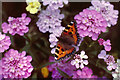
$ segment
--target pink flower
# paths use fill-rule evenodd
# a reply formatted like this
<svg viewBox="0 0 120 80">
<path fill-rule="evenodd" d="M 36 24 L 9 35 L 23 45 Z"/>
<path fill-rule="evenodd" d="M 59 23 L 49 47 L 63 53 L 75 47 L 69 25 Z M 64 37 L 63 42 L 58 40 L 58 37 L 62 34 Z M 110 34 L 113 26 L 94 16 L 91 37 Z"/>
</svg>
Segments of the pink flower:
<svg viewBox="0 0 120 80">
<path fill-rule="evenodd" d="M 24 12 L 21 16 L 23 17 L 12 18 L 14 17 L 9 17 L 8 19 L 8 23 L 4 22 L 2 25 L 3 32 L 6 33 L 8 32 L 12 35 L 18 34 L 22 36 L 25 34 L 23 33 L 27 33 L 29 29 L 27 26 L 30 22 L 31 20 L 31 18 L 25 16 L 27 16 L 26 12 L 25 14 Z"/>
<path fill-rule="evenodd" d="M 101 38 L 99 40 L 98 39 L 99 45 L 103 45 L 103 43 L 105 40 Z"/>
<path fill-rule="evenodd" d="M 94 10 L 95 10 L 101 13 L 106 20 L 108 25 L 108 27 L 112 27 L 110 26 L 113 25 L 117 24 L 118 17 L 119 11 L 118 10 L 114 10 L 114 5 L 110 4 L 111 3 L 107 1 L 107 2 L 104 0 L 92 0 L 91 3 L 93 5 L 88 8 Z"/>
<path fill-rule="evenodd" d="M 77 23 L 77 27 L 79 35 L 82 37 L 86 37 L 87 36 L 92 37 L 93 40 L 97 40 L 97 39 L 100 33 L 101 35 L 101 32 L 105 32 L 106 31 L 107 23 L 105 19 L 103 18 L 102 14 L 101 14 L 98 12 L 94 10 L 92 10 L 84 9 L 83 12 L 81 12 L 74 17 L 74 19 L 75 19 Z"/>
<path fill-rule="evenodd" d="M 0 66 L 2 66 L 2 72 L 3 78 L 28 78 L 31 74 L 32 70 L 33 72 L 33 67 L 30 62 L 32 61 L 32 57 L 30 56 L 26 56 L 25 57 L 26 53 L 24 50 L 22 53 L 18 53 L 18 51 L 13 49 L 10 49 L 9 51 L 5 53 L 4 57 L 2 58 L 0 62 L 2 62 L 2 64 Z"/>
<path fill-rule="evenodd" d="M 9 47 L 11 44 L 10 37 L 5 35 L 6 34 L 1 34 L 1 31 L 0 33 L 0 53 L 5 51 L 5 50 L 9 49 Z"/>
<path fill-rule="evenodd" d="M 108 41 L 104 41 L 103 44 L 105 48 L 106 51 L 110 51 L 111 49 L 111 45 L 110 40 L 106 40 Z"/>
<path fill-rule="evenodd" d="M 101 38 L 98 40 L 99 44 L 99 45 L 103 45 L 106 51 L 110 51 L 111 49 L 111 45 L 110 40 L 105 41 L 105 40 Z"/>
<path fill-rule="evenodd" d="M 78 70 L 74 73 L 73 78 L 97 78 L 97 76 L 94 76 L 92 70 L 90 68 L 86 67 L 85 66 L 82 70 Z"/>
</svg>

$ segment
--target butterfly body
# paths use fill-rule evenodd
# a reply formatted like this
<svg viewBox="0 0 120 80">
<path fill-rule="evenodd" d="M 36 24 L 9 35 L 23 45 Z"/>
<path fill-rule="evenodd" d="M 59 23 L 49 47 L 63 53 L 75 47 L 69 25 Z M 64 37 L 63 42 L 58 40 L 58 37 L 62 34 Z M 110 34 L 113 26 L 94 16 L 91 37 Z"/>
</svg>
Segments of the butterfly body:
<svg viewBox="0 0 120 80">
<path fill-rule="evenodd" d="M 78 44 L 80 40 L 79 35 L 77 32 L 77 30 L 75 26 L 75 24 L 76 23 L 72 22 L 68 25 L 67 26 L 62 33 L 57 44 L 55 51 L 55 60 L 57 61 L 61 59 L 67 57 L 65 56 L 70 56 L 70 55 L 75 53 L 76 49 L 74 46 L 78 46 L 76 45 Z"/>
</svg>

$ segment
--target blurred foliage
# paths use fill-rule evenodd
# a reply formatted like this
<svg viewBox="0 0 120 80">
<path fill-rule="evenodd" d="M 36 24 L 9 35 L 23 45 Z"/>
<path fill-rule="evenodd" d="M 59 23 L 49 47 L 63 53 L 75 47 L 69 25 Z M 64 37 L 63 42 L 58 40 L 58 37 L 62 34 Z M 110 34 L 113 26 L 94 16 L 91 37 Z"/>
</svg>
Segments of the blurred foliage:
<svg viewBox="0 0 120 80">
<path fill-rule="evenodd" d="M 19 35 L 12 36 L 8 34 L 6 35 L 9 35 L 11 39 L 12 43 L 13 44 L 9 47 L 15 49 L 20 51 L 18 52 L 21 52 L 25 50 L 27 53 L 27 55 L 31 55 L 33 59 L 32 64 L 34 66 L 34 70 L 32 73 L 31 77 L 26 80 L 30 80 L 30 78 L 43 78 L 41 71 L 41 67 L 42 68 L 46 66 L 55 63 L 53 62 L 49 63 L 49 57 L 51 54 L 51 50 L 49 40 L 49 34 L 48 32 L 44 34 L 45 33 L 41 33 L 36 25 L 36 23 L 38 19 L 37 15 L 39 14 L 32 15 L 28 12 L 27 12 L 25 8 L 27 6 L 25 2 L 4 2 L 2 4 L 2 22 L 7 22 L 8 16 L 17 17 L 21 16 L 22 13 L 27 13 L 28 15 L 32 20 L 29 26 L 29 32 L 23 36 L 19 36 Z M 98 60 L 97 56 L 103 48 L 103 46 L 98 46 L 100 45 L 96 42 L 98 41 L 92 41 L 90 38 L 86 37 L 82 43 L 80 47 L 80 50 L 76 53 L 80 53 L 81 50 L 84 50 L 89 57 L 89 65 L 88 65 L 93 71 L 94 75 L 96 75 L 100 77 L 107 76 L 105 77 L 111 78 L 111 72 L 110 72 L 106 69 L 106 65 L 103 60 Z M 119 58 L 120 58 L 120 36 L 119 38 L 120 32 L 120 17 L 119 15 L 118 24 L 108 29 L 108 32 L 106 33 L 101 34 L 99 37 L 106 39 L 104 40 L 110 39 L 112 44 L 112 50 L 107 54 L 109 54 L 113 55 L 116 59 Z M 65 18 L 63 19 L 62 26 L 66 26 L 68 24 L 73 20 L 74 16 L 84 9 L 89 7 L 91 5 L 90 1 L 88 4 L 88 2 L 82 3 L 84 2 L 72 2 L 68 5 L 64 6 L 61 10 L 64 15 L 65 13 Z M 118 2 L 111 4 L 115 5 L 115 9 L 120 11 L 120 3 L 116 3 Z M 68 77 L 69 77 L 68 75 L 63 72 L 58 68 L 57 68 L 61 75 Z M 49 79 L 51 76 L 51 72 L 49 76 L 48 75 Z M 46 8 L 42 6 L 43 10 L 44 9 Z"/>
</svg>

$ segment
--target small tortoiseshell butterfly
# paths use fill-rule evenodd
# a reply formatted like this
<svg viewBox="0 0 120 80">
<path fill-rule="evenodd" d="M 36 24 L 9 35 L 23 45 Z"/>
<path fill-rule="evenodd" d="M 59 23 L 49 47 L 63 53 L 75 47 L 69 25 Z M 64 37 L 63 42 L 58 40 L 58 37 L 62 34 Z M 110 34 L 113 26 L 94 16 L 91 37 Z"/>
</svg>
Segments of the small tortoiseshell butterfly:
<svg viewBox="0 0 120 80">
<path fill-rule="evenodd" d="M 55 60 L 57 61 L 67 56 L 71 56 L 69 55 L 74 54 L 76 50 L 75 45 L 76 47 L 79 43 L 80 39 L 78 32 L 77 34 L 77 30 L 74 22 L 71 22 L 68 26 L 67 24 L 67 28 L 66 26 L 60 37 L 59 38 L 59 42 L 58 40 L 57 45 L 55 51 Z"/>
</svg>

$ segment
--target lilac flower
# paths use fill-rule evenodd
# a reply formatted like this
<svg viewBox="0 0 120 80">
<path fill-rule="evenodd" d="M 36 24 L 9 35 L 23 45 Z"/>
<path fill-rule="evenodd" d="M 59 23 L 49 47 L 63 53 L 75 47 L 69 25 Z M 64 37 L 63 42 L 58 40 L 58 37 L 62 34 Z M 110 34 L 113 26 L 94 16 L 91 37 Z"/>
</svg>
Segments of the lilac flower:
<svg viewBox="0 0 120 80">
<path fill-rule="evenodd" d="M 58 27 L 52 28 L 48 31 L 53 34 L 57 37 L 60 37 L 61 35 L 61 34 L 65 28 L 65 27 L 60 26 Z"/>
<path fill-rule="evenodd" d="M 108 41 L 104 41 L 103 44 L 105 48 L 106 51 L 110 51 L 111 49 L 111 45 L 110 40 L 106 40 Z"/>
<path fill-rule="evenodd" d="M 11 44 L 10 37 L 5 35 L 6 34 L 1 34 L 1 31 L 0 33 L 0 53 L 5 51 L 5 50 L 9 49 L 9 47 Z"/>
<path fill-rule="evenodd" d="M 84 59 L 88 59 L 88 57 L 89 56 L 85 55 L 85 51 L 81 51 L 81 52 L 80 56 L 78 53 L 78 55 L 76 54 L 74 58 L 76 60 L 72 60 L 71 63 L 71 64 L 76 66 L 76 68 L 82 68 L 80 69 L 84 68 L 84 64 L 87 65 L 88 65 L 88 60 L 82 60 Z"/>
<path fill-rule="evenodd" d="M 99 59 L 104 59 L 105 61 L 106 57 L 106 51 L 105 50 L 101 50 L 100 54 L 98 56 Z"/>
<path fill-rule="evenodd" d="M 72 76 L 73 71 L 74 73 L 75 67 L 70 64 L 70 60 L 67 64 L 66 61 L 69 59 L 65 59 L 59 62 L 57 62 L 53 64 L 48 66 L 48 70 L 52 72 L 52 78 L 62 78 L 62 75 L 58 72 L 57 67 L 61 70 L 66 73 L 70 76 Z M 49 62 L 55 62 L 55 61 L 54 57 L 50 56 L 49 58 Z"/>
<path fill-rule="evenodd" d="M 49 8 L 53 10 L 60 8 L 62 8 L 64 6 L 63 3 L 66 4 L 68 4 L 68 0 L 42 0 L 43 2 L 44 7 L 45 6 L 48 5 L 48 9 Z"/>
<path fill-rule="evenodd" d="M 61 21 L 64 17 L 64 15 L 62 14 L 60 14 L 60 10 L 51 10 L 47 8 L 47 9 L 42 11 L 39 15 L 39 17 L 38 15 L 39 19 L 36 24 L 38 25 L 36 26 L 38 26 L 40 31 L 44 33 L 45 33 L 50 30 L 51 33 L 51 29 L 54 30 L 56 26 L 57 27 L 60 27 L 61 26 L 61 22 L 63 21 Z"/>
<path fill-rule="evenodd" d="M 91 5 L 89 9 L 95 10 L 101 13 L 106 20 L 108 24 L 109 28 L 112 24 L 113 25 L 117 24 L 117 22 L 119 11 L 118 10 L 114 10 L 114 5 L 110 4 L 110 2 L 106 2 L 103 0 L 101 1 L 97 0 L 93 0 L 91 1 L 92 5 L 92 7 Z"/>
<path fill-rule="evenodd" d="M 55 45 L 56 46 L 58 40 L 54 34 L 50 34 L 49 37 L 49 42 L 51 43 L 50 46 L 52 49 Z"/>
<path fill-rule="evenodd" d="M 6 33 L 8 32 L 12 35 L 18 34 L 22 36 L 25 34 L 23 33 L 27 33 L 29 29 L 28 30 L 27 24 L 28 26 L 31 20 L 29 17 L 25 17 L 28 15 L 25 13 L 24 14 L 23 12 L 22 17 L 12 18 L 14 17 L 9 17 L 8 19 L 8 23 L 4 22 L 2 25 L 3 32 Z"/>
<path fill-rule="evenodd" d="M 117 67 L 114 72 L 112 72 L 113 79 L 114 77 L 116 80 L 116 78 L 120 79 L 120 59 L 117 59 Z"/>
<path fill-rule="evenodd" d="M 51 51 L 52 54 L 55 54 L 55 48 L 54 48 L 57 44 L 58 40 L 57 37 L 60 37 L 62 32 L 64 29 L 64 27 L 60 26 L 62 27 L 57 27 L 54 29 L 50 29 L 50 32 L 53 33 L 49 35 L 49 42 L 51 43 L 50 46 L 52 48 L 53 48 Z"/>
<path fill-rule="evenodd" d="M 18 51 L 13 49 L 10 49 L 9 51 L 5 53 L 4 57 L 2 58 L 0 62 L 2 62 L 2 64 L 0 66 L 2 66 L 2 72 L 3 78 L 28 78 L 31 74 L 32 70 L 33 72 L 33 67 L 30 62 L 32 61 L 32 57 L 30 56 L 26 56 L 25 57 L 26 53 L 24 50 L 22 53 L 18 53 Z"/>
<path fill-rule="evenodd" d="M 116 69 L 117 65 L 115 62 L 114 57 L 111 55 L 107 55 L 105 50 L 102 50 L 98 56 L 98 58 L 103 59 L 104 59 L 104 60 L 108 66 L 107 65 L 107 69 L 111 71 L 112 69 Z"/>
<path fill-rule="evenodd" d="M 97 78 L 97 76 L 93 75 L 93 73 L 91 69 L 87 67 L 85 67 L 81 70 L 77 70 L 76 73 L 75 72 L 72 78 Z"/>
<path fill-rule="evenodd" d="M 101 38 L 99 40 L 98 39 L 99 45 L 103 45 L 103 43 L 105 40 Z"/>
<path fill-rule="evenodd" d="M 79 35 L 82 37 L 86 37 L 87 36 L 92 37 L 93 40 L 97 40 L 97 39 L 100 33 L 101 35 L 101 32 L 105 32 L 106 31 L 107 23 L 106 21 L 100 13 L 94 10 L 92 10 L 84 9 L 83 12 L 81 12 L 74 17 L 74 19 L 75 19 L 77 23 L 77 27 Z"/>
</svg>

